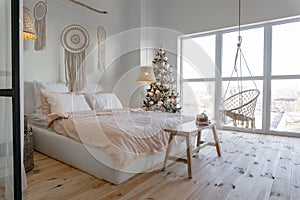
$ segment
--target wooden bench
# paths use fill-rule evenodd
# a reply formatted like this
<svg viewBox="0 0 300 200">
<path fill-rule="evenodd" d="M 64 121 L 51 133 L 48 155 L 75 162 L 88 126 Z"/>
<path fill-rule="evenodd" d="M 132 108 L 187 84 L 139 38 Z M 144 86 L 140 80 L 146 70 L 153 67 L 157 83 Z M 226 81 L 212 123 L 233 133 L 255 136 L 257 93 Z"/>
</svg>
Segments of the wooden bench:
<svg viewBox="0 0 300 200">
<path fill-rule="evenodd" d="M 207 125 L 196 125 L 195 121 L 192 121 L 178 126 L 164 129 L 164 131 L 170 133 L 167 149 L 162 170 L 165 171 L 168 159 L 169 160 L 173 160 L 173 161 L 186 163 L 188 166 L 188 178 L 191 179 L 192 177 L 192 165 L 191 160 L 192 154 L 196 152 L 199 153 L 200 149 L 205 147 L 206 146 L 215 146 L 217 153 L 219 157 L 221 156 L 221 152 L 217 133 L 215 123 L 215 121 L 209 121 L 211 122 Z M 186 154 L 187 158 L 186 159 L 178 157 L 171 156 L 169 155 L 172 141 L 175 136 L 178 136 L 185 137 L 187 150 Z M 201 140 L 201 131 L 207 129 L 211 129 L 214 138 L 214 142 L 210 142 Z M 193 149 L 191 149 L 190 140 L 191 136 L 196 136 L 197 138 L 196 147 Z"/>
</svg>

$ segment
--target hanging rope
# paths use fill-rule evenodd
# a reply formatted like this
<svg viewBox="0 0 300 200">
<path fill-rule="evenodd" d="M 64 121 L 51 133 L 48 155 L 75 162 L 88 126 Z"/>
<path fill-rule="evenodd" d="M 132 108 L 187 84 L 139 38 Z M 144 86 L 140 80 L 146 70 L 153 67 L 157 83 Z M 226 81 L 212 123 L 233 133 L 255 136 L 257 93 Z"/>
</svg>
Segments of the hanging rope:
<svg viewBox="0 0 300 200">
<path fill-rule="evenodd" d="M 239 35 L 239 39 L 240 37 L 240 31 L 241 17 L 241 0 L 239 0 L 238 7 L 238 23 Z"/>
<path fill-rule="evenodd" d="M 249 120 L 251 123 L 251 128 L 255 128 L 255 122 L 254 113 L 256 105 L 257 99 L 260 93 L 253 79 L 252 80 L 254 84 L 256 89 L 252 89 L 243 91 L 243 85 L 242 83 L 243 79 L 242 62 L 244 62 L 251 77 L 253 76 L 250 70 L 247 62 L 241 48 L 242 44 L 241 29 L 241 0 L 239 0 L 238 11 L 238 39 L 237 48 L 234 61 L 234 66 L 227 86 L 223 98 L 224 100 L 228 91 L 231 80 L 235 72 L 237 79 L 237 83 L 238 93 L 235 94 L 226 99 L 222 104 L 223 108 L 222 112 L 227 116 L 233 119 L 234 126 L 236 126 L 239 120 L 243 126 L 246 121 L 246 128 L 250 127 L 249 126 Z"/>
</svg>

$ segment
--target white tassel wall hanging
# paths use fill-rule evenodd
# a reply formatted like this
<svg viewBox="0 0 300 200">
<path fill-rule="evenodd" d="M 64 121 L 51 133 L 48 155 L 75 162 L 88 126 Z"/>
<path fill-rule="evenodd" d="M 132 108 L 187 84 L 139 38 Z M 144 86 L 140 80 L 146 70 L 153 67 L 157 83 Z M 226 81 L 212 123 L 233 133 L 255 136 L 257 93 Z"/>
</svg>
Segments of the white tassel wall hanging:
<svg viewBox="0 0 300 200">
<path fill-rule="evenodd" d="M 86 29 L 80 25 L 73 24 L 66 27 L 63 31 L 61 37 L 62 46 L 64 47 L 65 51 L 65 76 L 68 88 L 70 92 L 79 92 L 83 90 L 86 85 L 86 76 L 85 69 L 86 53 L 85 51 L 89 44 L 89 37 L 88 33 Z"/>
<path fill-rule="evenodd" d="M 103 27 L 101 26 L 100 25 L 97 29 L 98 46 L 98 68 L 101 72 L 105 70 L 105 62 L 106 46 L 106 33 Z"/>
<path fill-rule="evenodd" d="M 46 48 L 46 20 L 47 8 L 46 3 L 42 2 L 44 1 L 40 1 L 35 5 L 33 13 L 35 20 L 35 27 L 37 35 L 37 38 L 34 43 L 34 48 L 36 51 L 40 51 Z"/>
</svg>

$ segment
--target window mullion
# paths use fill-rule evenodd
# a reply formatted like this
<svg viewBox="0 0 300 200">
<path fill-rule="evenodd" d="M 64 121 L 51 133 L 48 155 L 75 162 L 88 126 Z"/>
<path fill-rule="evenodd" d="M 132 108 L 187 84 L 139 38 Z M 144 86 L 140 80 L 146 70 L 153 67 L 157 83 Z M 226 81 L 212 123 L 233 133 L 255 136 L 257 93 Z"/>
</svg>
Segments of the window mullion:
<svg viewBox="0 0 300 200">
<path fill-rule="evenodd" d="M 215 116 L 215 120 L 220 123 L 220 109 L 219 107 L 221 103 L 222 99 L 222 58 L 222 35 L 221 33 L 217 33 L 216 35 L 215 52 L 215 93 L 215 101 L 214 108 Z M 217 125 L 220 126 L 220 124 Z"/>
<path fill-rule="evenodd" d="M 179 92 L 180 98 L 181 99 L 180 102 L 180 106 L 182 109 L 183 105 L 183 38 L 179 38 L 178 43 L 179 54 L 177 60 L 177 64 L 178 62 L 179 64 L 179 74 L 177 73 L 177 84 L 178 82 L 178 78 L 179 80 L 179 89 L 177 86 L 177 91 Z M 177 70 L 178 72 L 178 64 L 177 65 Z"/>
<path fill-rule="evenodd" d="M 264 72 L 263 91 L 262 96 L 263 94 L 262 119 L 262 129 L 263 133 L 264 133 L 270 132 L 270 126 L 271 102 L 271 75 L 272 55 L 272 26 L 269 24 L 265 26 L 264 31 Z"/>
</svg>

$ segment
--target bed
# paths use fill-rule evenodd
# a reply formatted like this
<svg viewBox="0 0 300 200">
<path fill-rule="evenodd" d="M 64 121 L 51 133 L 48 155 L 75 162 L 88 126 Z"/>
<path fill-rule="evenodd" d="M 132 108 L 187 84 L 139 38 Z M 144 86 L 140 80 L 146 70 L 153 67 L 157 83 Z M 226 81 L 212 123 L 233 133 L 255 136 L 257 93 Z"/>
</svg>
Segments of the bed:
<svg viewBox="0 0 300 200">
<path fill-rule="evenodd" d="M 86 99 L 91 110 L 86 111 L 84 105 L 82 110 L 71 112 L 59 112 L 59 108 L 51 107 L 55 112 L 48 113 L 47 115 L 37 109 L 38 106 L 42 107 L 41 103 L 37 106 L 36 98 L 40 100 L 41 94 L 36 94 L 44 89 L 50 91 L 50 96 L 45 95 L 50 103 L 52 93 L 67 93 L 67 88 L 62 84 L 58 86 L 53 84 L 47 83 L 35 82 L 33 83 L 25 83 L 25 113 L 30 116 L 30 123 L 33 129 L 34 135 L 34 146 L 36 150 L 47 155 L 95 176 L 115 184 L 119 184 L 137 174 L 161 168 L 167 143 L 167 135 L 163 132 L 163 128 L 173 126 L 177 124 L 194 120 L 194 118 L 177 114 L 159 113 L 151 113 L 136 109 L 122 108 L 117 99 L 114 101 L 111 97 L 115 95 L 110 94 L 110 99 L 106 104 L 115 104 L 114 108 L 103 106 L 103 98 L 100 102 L 92 98 L 98 96 L 101 86 L 91 86 L 94 90 L 85 92 L 90 95 L 89 101 Z M 185 151 L 185 144 L 176 140 L 177 144 L 173 153 L 176 154 Z M 74 124 L 73 128 L 66 128 L 69 124 Z M 77 105 L 73 97 L 76 107 L 77 108 L 81 107 L 81 103 Z M 73 131 L 76 133 L 71 136 Z M 68 132 L 66 129 L 72 130 Z"/>
</svg>

